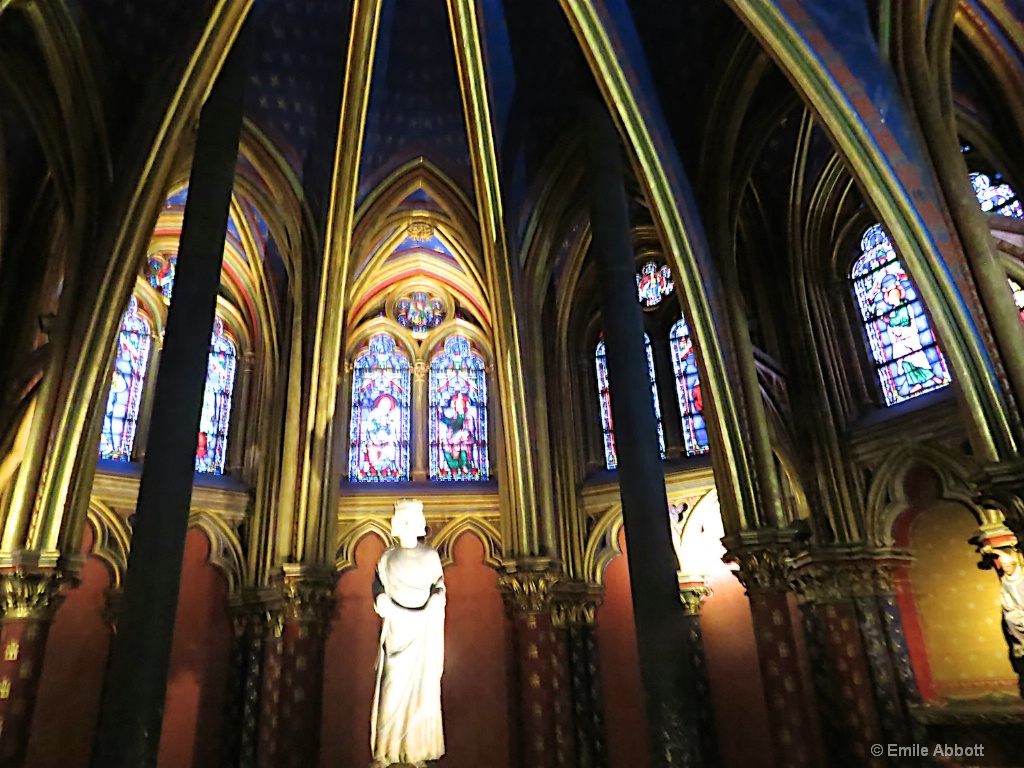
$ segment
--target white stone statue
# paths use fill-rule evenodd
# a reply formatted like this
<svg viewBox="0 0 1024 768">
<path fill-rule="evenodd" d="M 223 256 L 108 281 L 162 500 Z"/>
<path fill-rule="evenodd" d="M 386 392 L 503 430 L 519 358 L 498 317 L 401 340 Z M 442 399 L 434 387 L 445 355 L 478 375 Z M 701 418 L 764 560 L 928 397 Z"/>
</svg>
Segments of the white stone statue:
<svg viewBox="0 0 1024 768">
<path fill-rule="evenodd" d="M 376 684 L 371 719 L 371 748 L 375 768 L 401 763 L 421 766 L 444 755 L 440 687 L 444 657 L 444 622 L 446 598 L 442 567 L 438 553 L 419 540 L 426 533 L 422 502 L 406 498 L 396 503 L 391 528 L 395 543 L 383 552 L 378 563 L 374 585 L 375 610 L 383 621 L 376 671 Z"/>
</svg>

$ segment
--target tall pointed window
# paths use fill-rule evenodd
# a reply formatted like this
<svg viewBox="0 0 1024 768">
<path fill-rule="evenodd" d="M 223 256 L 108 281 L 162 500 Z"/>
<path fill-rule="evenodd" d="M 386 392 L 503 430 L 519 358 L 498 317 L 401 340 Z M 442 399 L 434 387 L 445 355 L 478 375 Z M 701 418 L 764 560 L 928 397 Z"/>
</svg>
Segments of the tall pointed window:
<svg viewBox="0 0 1024 768">
<path fill-rule="evenodd" d="M 370 339 L 366 350 L 354 360 L 350 433 L 349 479 L 361 482 L 394 482 L 409 480 L 410 394 L 410 364 L 408 358 L 397 349 L 395 340 L 390 334 L 380 333 Z"/>
<path fill-rule="evenodd" d="M 850 275 L 886 404 L 892 405 L 948 385 L 951 378 L 921 302 L 890 241 L 879 223 L 867 228 L 861 242 L 861 255 L 854 264 Z"/>
<path fill-rule="evenodd" d="M 670 333 L 670 349 L 675 381 L 675 386 L 680 411 L 685 449 L 688 455 L 698 455 L 710 451 L 706 425 L 703 413 L 703 404 L 694 349 L 685 320 L 681 317 L 673 326 Z"/>
<path fill-rule="evenodd" d="M 139 312 L 136 298 L 131 296 L 127 310 L 124 314 L 117 342 L 117 349 L 111 385 L 109 390 L 99 446 L 99 454 L 101 458 L 130 461 L 150 353 L 151 336 L 149 323 Z"/>
<path fill-rule="evenodd" d="M 487 443 L 487 392 L 485 362 L 472 348 L 469 340 L 459 334 L 446 338 L 443 349 L 430 361 L 429 410 L 430 478 L 436 480 L 485 480 L 489 475 Z"/>
<path fill-rule="evenodd" d="M 606 466 L 609 470 L 617 468 L 617 456 L 611 407 L 605 344 L 602 337 L 598 342 L 595 352 L 595 356 L 599 401 L 601 415 Z M 657 390 L 653 354 L 649 337 L 644 333 L 645 345 L 654 412 L 656 417 L 661 458 L 665 459 L 665 443 L 660 406 Z"/>
<path fill-rule="evenodd" d="M 237 353 L 235 345 L 225 333 L 222 320 L 218 317 L 215 321 L 208 361 L 208 372 L 205 387 L 198 439 L 195 466 L 196 472 L 221 475 L 224 471 L 228 442 L 228 434 L 237 361 Z"/>
</svg>

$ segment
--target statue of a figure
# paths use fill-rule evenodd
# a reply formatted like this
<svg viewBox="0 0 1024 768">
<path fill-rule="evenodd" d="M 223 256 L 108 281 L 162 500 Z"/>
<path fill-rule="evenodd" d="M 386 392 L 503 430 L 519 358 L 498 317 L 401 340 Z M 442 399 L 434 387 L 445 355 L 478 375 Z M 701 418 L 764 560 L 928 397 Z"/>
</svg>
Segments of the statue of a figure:
<svg viewBox="0 0 1024 768">
<path fill-rule="evenodd" d="M 1018 683 L 1022 698 L 1024 695 L 1024 566 L 1020 552 L 1013 547 L 1006 547 L 994 550 L 996 568 L 1000 576 L 1000 600 L 1001 600 L 1003 632 L 1008 644 L 1011 664 L 1018 676 Z"/>
<path fill-rule="evenodd" d="M 383 621 L 376 671 L 376 684 L 371 719 L 371 747 L 375 768 L 400 763 L 421 766 L 444 755 L 440 687 L 444 656 L 444 622 L 446 598 L 441 561 L 436 551 L 419 541 L 426 533 L 422 502 L 416 500 L 402 500 L 396 503 L 391 528 L 395 543 L 383 552 L 378 563 L 373 589 L 375 610 Z"/>
</svg>

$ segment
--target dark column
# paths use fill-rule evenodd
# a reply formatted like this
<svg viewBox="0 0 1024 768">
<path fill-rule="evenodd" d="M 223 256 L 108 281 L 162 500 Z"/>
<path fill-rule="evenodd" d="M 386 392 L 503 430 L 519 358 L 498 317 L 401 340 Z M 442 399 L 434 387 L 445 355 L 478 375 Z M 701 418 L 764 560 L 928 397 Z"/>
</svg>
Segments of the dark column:
<svg viewBox="0 0 1024 768">
<path fill-rule="evenodd" d="M 577 768 L 607 768 L 608 760 L 597 639 L 595 628 L 596 610 L 602 599 L 602 588 L 595 586 L 569 582 L 568 589 L 559 589 L 553 607 L 553 620 L 556 631 L 564 634 L 563 641 L 568 650 L 567 658 L 568 680 Z M 567 586 L 560 582 L 559 587 Z"/>
<path fill-rule="evenodd" d="M 652 406 L 644 342 L 642 310 L 636 295 L 635 271 L 619 138 L 607 112 L 595 105 L 587 105 L 585 112 L 585 135 L 592 235 L 590 254 L 597 268 L 611 398 L 619 464 L 618 474 L 627 546 L 634 555 L 628 558 L 640 664 L 654 761 L 658 765 L 703 766 L 696 673 L 692 665 L 691 638 L 675 580 L 677 564 L 666 519 L 668 504 Z"/>
<path fill-rule="evenodd" d="M 244 88 L 248 69 L 249 29 L 243 28 L 201 112 L 180 244 L 174 294 L 169 308 L 160 374 L 156 382 L 151 423 L 140 487 L 118 629 L 112 647 L 92 761 L 94 768 L 136 768 L 156 765 L 166 693 L 167 676 L 190 506 L 200 413 L 206 376 L 210 334 L 214 318 L 241 125 Z"/>
<path fill-rule="evenodd" d="M 232 608 L 233 631 L 229 672 L 225 702 L 225 716 L 222 728 L 222 765 L 240 768 L 255 768 L 261 683 L 262 677 L 264 636 L 267 619 L 264 607 L 258 603 L 247 603 Z"/>
</svg>

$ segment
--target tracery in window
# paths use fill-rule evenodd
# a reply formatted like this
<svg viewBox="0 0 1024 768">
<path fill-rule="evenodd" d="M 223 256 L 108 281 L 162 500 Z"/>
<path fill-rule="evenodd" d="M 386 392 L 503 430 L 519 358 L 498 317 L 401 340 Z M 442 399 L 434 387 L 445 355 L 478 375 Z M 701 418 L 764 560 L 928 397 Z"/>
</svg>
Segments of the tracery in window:
<svg viewBox="0 0 1024 768">
<path fill-rule="evenodd" d="M 671 270 L 667 265 L 659 265 L 651 260 L 643 265 L 640 272 L 636 274 L 636 279 L 639 299 L 644 306 L 648 308 L 656 306 L 667 296 L 671 294 L 674 289 Z"/>
<path fill-rule="evenodd" d="M 111 384 L 108 395 L 99 446 L 99 454 L 101 458 L 130 461 L 150 353 L 151 331 L 148 321 L 139 313 L 137 299 L 133 295 L 123 316 L 117 342 L 117 350 Z"/>
<path fill-rule="evenodd" d="M 710 450 L 706 424 L 703 414 L 703 404 L 694 349 L 685 320 L 681 317 L 673 326 L 670 333 L 670 349 L 675 381 L 676 392 L 681 416 L 682 430 L 685 449 L 688 455 L 700 455 Z"/>
<path fill-rule="evenodd" d="M 488 478 L 486 366 L 481 356 L 473 351 L 468 339 L 459 335 L 452 335 L 445 340 L 443 350 L 433 357 L 430 365 L 429 396 L 429 412 L 430 478 L 436 480 L 483 480 Z"/>
<path fill-rule="evenodd" d="M 355 359 L 353 367 L 352 405 L 350 431 L 349 479 L 360 482 L 394 482 L 409 480 L 410 401 L 411 397 L 409 360 L 397 347 L 395 339 L 387 333 L 380 333 L 370 339 L 365 350 Z"/>
<path fill-rule="evenodd" d="M 598 342 L 595 353 L 599 402 L 602 423 L 603 439 L 606 466 L 609 470 L 617 468 L 617 456 L 611 407 L 605 344 L 602 337 Z M 660 452 L 662 458 L 665 459 L 665 443 L 660 406 L 657 390 L 653 353 L 649 337 L 645 332 L 644 337 L 654 412 L 656 417 Z"/>
<path fill-rule="evenodd" d="M 922 304 L 889 239 L 879 223 L 867 228 L 861 242 L 862 253 L 853 266 L 850 275 L 886 404 L 892 405 L 948 385 L 951 378 Z"/>
<path fill-rule="evenodd" d="M 222 320 L 218 317 L 215 321 L 212 335 L 197 446 L 195 468 L 197 472 L 218 475 L 223 473 L 227 451 L 233 389 L 237 365 L 237 351 L 235 345 L 225 333 Z"/>
<path fill-rule="evenodd" d="M 431 295 L 425 291 L 414 291 L 399 299 L 395 306 L 395 318 L 399 324 L 415 333 L 424 333 L 440 325 L 444 320 L 447 313 L 443 302 L 440 298 Z"/>
<path fill-rule="evenodd" d="M 971 183 L 979 203 L 983 211 L 1016 218 L 1024 218 L 1024 210 L 1015 192 L 1009 184 L 997 182 L 993 184 L 991 179 L 988 175 L 978 172 L 974 172 L 970 174 Z"/>
</svg>

